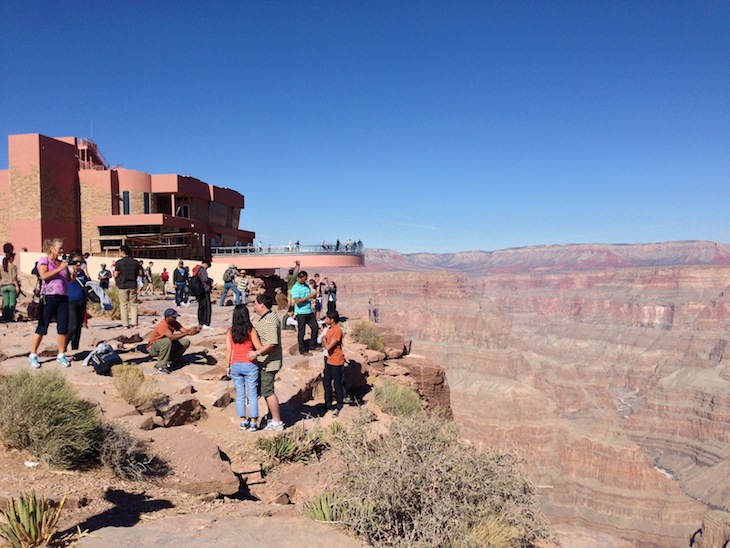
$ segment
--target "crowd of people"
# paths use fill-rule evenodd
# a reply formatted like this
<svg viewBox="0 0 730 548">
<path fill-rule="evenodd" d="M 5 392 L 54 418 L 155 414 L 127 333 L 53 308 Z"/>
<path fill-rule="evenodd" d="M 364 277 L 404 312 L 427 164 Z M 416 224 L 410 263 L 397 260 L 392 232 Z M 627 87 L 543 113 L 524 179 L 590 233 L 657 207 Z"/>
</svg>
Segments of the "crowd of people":
<svg viewBox="0 0 730 548">
<path fill-rule="evenodd" d="M 43 305 L 31 344 L 28 360 L 32 368 L 39 369 L 38 349 L 52 322 L 56 323 L 57 362 L 64 367 L 72 366 L 66 351 L 79 349 L 82 330 L 87 324 L 89 288 L 106 293 L 113 279 L 118 291 L 121 325 L 125 328 L 138 328 L 138 305 L 140 293 L 154 293 L 153 262 L 136 261 L 129 246 L 121 246 L 119 259 L 108 267 L 102 262 L 95 282 L 90 277 L 85 254 L 77 249 L 65 254 L 63 238 L 55 238 L 45 243 L 45 254 L 39 259 L 33 272 L 38 280 L 36 291 Z M 274 386 L 276 376 L 282 365 L 281 331 L 283 322 L 273 310 L 274 300 L 267 294 L 257 295 L 253 301 L 253 312 L 260 317 L 254 324 L 246 303 L 248 281 L 243 270 L 230 263 L 223 274 L 223 289 L 218 306 L 224 306 L 230 292 L 235 300 L 230 327 L 226 332 L 226 361 L 229 374 L 236 388 L 236 404 L 241 430 L 280 430 L 284 427 Z M 316 274 L 310 279 L 297 261 L 284 278 L 287 290 L 277 287 L 275 293 L 277 307 L 286 311 L 286 323 L 296 325 L 299 354 L 310 357 L 313 352 L 324 352 L 324 388 L 327 408 L 338 414 L 344 402 L 343 366 L 345 362 L 342 344 L 344 334 L 336 308 L 337 288 L 335 282 Z M 164 268 L 160 274 L 163 295 L 167 293 L 169 283 L 174 289 L 175 308 L 168 308 L 150 334 L 146 351 L 157 360 L 155 370 L 169 375 L 174 360 L 181 357 L 190 346 L 190 337 L 210 328 L 212 279 L 207 273 L 212 261 L 205 259 L 191 269 L 181 260 L 171 274 Z M 17 297 L 22 291 L 13 244 L 7 243 L 3 246 L 3 256 L 0 271 L 0 289 L 3 305 L 3 321 L 14 321 Z M 179 323 L 178 307 L 189 306 L 190 296 L 198 302 L 198 325 L 187 328 Z M 258 404 L 258 395 L 264 398 L 271 418 L 261 425 Z"/>
</svg>

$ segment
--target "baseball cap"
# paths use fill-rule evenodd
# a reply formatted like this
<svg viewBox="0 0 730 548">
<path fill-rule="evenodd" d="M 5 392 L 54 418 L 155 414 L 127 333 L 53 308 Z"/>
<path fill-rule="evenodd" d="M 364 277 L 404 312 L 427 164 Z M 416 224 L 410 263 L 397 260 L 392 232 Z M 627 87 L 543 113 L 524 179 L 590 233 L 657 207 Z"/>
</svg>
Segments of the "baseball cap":
<svg viewBox="0 0 730 548">
<path fill-rule="evenodd" d="M 101 266 L 103 268 L 107 267 L 106 266 L 106 265 L 105 263 L 101 263 L 100 267 Z"/>
<path fill-rule="evenodd" d="M 165 318 L 170 317 L 178 318 L 178 313 L 175 309 L 171 308 L 169 308 L 164 311 L 164 316 Z"/>
</svg>

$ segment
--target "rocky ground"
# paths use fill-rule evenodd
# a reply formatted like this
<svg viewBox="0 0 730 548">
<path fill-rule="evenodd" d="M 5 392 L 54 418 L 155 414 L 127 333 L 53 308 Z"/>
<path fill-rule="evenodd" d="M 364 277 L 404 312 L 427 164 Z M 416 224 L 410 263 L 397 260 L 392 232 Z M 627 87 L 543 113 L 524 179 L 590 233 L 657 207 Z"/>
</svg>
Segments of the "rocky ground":
<svg viewBox="0 0 730 548">
<path fill-rule="evenodd" d="M 0 499 L 32 490 L 56 500 L 68 496 L 61 524 L 62 531 L 87 531 L 79 546 L 135 546 L 246 545 L 356 546 L 360 543 L 334 528 L 303 518 L 300 513 L 303 501 L 328 481 L 326 462 L 306 467 L 295 465 L 279 468 L 264 478 L 261 473 L 260 458 L 255 449 L 256 438 L 275 435 L 271 432 L 241 432 L 231 397 L 234 393 L 223 362 L 225 328 L 229 325 L 232 307 L 213 306 L 213 329 L 194 336 L 189 354 L 169 376 L 154 371 L 155 361 L 142 350 L 150 332 L 164 309 L 175 303 L 159 295 L 141 297 L 139 329 L 121 329 L 120 322 L 99 316 L 92 318 L 82 336 L 81 349 L 87 351 L 103 340 L 113 343 L 126 363 L 136 363 L 147 376 L 157 378 L 160 388 L 172 397 L 171 411 L 167 417 L 143 416 L 118 397 L 111 378 L 100 376 L 77 360 L 66 370 L 55 362 L 55 335 L 53 327 L 41 346 L 42 370 L 59 371 L 86 398 L 97 403 L 104 419 L 124 422 L 133 434 L 148 443 L 151 450 L 169 462 L 173 472 L 159 483 L 122 481 L 106 470 L 66 471 L 50 468 L 39 456 L 23 451 L 0 449 Z M 285 351 L 296 342 L 294 332 L 284 332 L 285 364 L 277 389 L 283 405 L 283 416 L 289 428 L 298 423 L 325 425 L 333 420 L 350 421 L 358 411 L 348 406 L 337 420 L 317 408 L 322 354 L 296 358 Z M 27 360 L 34 323 L 18 322 L 0 325 L 0 374 L 30 369 Z M 197 306 L 179 308 L 183 326 L 197 325 Z M 194 421 L 183 412 L 188 409 L 200 410 L 191 399 L 205 407 L 202 418 Z"/>
</svg>

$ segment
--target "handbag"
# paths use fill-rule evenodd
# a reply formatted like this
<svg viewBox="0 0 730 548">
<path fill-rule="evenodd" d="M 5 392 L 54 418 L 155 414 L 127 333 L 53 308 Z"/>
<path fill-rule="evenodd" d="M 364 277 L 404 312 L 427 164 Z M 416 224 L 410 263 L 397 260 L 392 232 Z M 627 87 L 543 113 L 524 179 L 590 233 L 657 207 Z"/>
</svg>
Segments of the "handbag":
<svg viewBox="0 0 730 548">
<path fill-rule="evenodd" d="M 35 321 L 39 321 L 43 317 L 44 303 L 42 297 L 36 298 L 35 294 L 33 298 L 28 305 L 27 311 L 27 315 L 29 319 Z"/>
<path fill-rule="evenodd" d="M 41 294 L 41 281 L 39 277 L 36 287 L 33 292 L 33 296 L 31 301 L 28 305 L 27 312 L 28 319 L 35 321 L 39 321 L 43 317 L 44 301 L 43 297 Z"/>
</svg>

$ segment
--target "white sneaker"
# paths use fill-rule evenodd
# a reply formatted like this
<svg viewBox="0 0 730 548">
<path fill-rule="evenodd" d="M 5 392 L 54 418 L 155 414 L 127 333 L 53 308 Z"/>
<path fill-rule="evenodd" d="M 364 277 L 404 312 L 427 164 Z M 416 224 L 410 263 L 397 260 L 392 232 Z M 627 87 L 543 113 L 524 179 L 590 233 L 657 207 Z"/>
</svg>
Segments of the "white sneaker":
<svg viewBox="0 0 730 548">
<path fill-rule="evenodd" d="M 204 330 L 209 330 L 214 329 L 209 325 L 203 325 L 202 328 Z"/>
<path fill-rule="evenodd" d="M 270 421 L 263 429 L 263 430 L 270 431 L 279 431 L 284 430 L 284 422 L 282 421 Z"/>
</svg>

